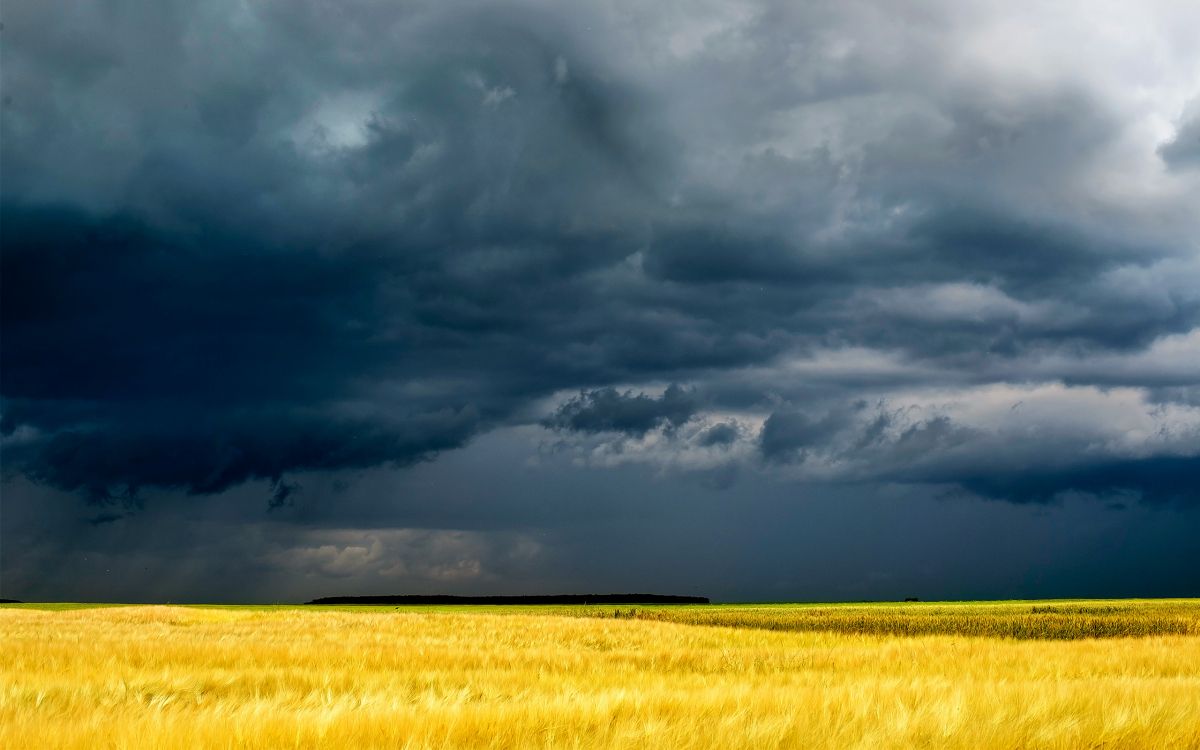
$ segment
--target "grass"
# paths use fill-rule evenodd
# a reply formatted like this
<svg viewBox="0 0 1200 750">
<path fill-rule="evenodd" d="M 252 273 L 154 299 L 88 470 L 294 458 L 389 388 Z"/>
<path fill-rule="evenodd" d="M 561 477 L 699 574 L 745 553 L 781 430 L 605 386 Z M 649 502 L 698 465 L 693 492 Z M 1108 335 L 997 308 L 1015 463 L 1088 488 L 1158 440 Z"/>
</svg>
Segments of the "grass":
<svg viewBox="0 0 1200 750">
<path fill-rule="evenodd" d="M 482 608 L 122 607 L 39 609 L 28 605 L 0 607 L 0 748 L 361 747 L 658 747 L 951 748 L 1200 747 L 1200 601 L 1171 600 L 888 605 L 659 607 L 605 607 Z"/>
</svg>

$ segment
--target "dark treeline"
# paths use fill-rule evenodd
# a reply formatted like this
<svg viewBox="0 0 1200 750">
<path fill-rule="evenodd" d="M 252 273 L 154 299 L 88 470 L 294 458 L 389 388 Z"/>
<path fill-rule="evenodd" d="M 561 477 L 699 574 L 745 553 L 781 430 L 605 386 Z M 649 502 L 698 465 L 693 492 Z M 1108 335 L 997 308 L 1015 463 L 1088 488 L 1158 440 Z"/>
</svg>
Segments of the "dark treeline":
<svg viewBox="0 0 1200 750">
<path fill-rule="evenodd" d="M 318 598 L 306 603 L 316 605 L 537 605 L 628 604 L 709 604 L 708 597 L 652 594 L 563 594 L 558 595 L 500 596 L 409 595 L 355 596 L 341 596 Z"/>
</svg>

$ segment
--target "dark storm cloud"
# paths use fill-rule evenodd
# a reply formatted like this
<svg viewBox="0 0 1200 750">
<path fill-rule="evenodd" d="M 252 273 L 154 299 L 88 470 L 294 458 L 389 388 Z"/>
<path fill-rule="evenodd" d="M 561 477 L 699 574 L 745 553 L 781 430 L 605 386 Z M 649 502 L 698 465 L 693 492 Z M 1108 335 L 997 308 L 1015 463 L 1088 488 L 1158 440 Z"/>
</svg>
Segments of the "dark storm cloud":
<svg viewBox="0 0 1200 750">
<path fill-rule="evenodd" d="M 612 387 L 583 392 L 564 403 L 545 423 L 549 427 L 590 433 L 607 432 L 621 432 L 639 436 L 658 427 L 675 428 L 686 422 L 697 412 L 699 405 L 693 393 L 673 383 L 658 398 L 643 393 L 621 392 Z"/>
<path fill-rule="evenodd" d="M 1068 468 L 1058 471 L 1042 469 L 1031 472 L 997 472 L 991 475 L 959 477 L 958 481 L 969 491 L 987 497 L 1018 502 L 1046 502 L 1067 491 L 1156 503 L 1200 503 L 1200 485 L 1195 481 L 1200 474 L 1200 456 L 1160 456 L 1143 459 L 1128 459 Z"/>
<path fill-rule="evenodd" d="M 108 499 L 114 491 L 135 495 L 140 487 L 180 487 L 195 493 L 214 493 L 254 478 L 274 480 L 273 503 L 284 502 L 290 492 L 281 479 L 285 472 L 300 470 L 362 468 L 388 463 L 404 465 L 442 450 L 461 446 L 477 426 L 477 414 L 467 411 L 423 414 L 392 424 L 373 421 L 338 422 L 328 418 L 292 418 L 259 411 L 240 425 L 236 418 L 184 424 L 172 429 L 165 425 L 139 432 L 134 427 L 111 423 L 92 431 L 85 428 L 59 432 L 28 452 L 16 446 L 8 453 L 29 477 L 63 489 L 81 490 L 98 499 Z"/>
<path fill-rule="evenodd" d="M 1073 493 L 1119 501 L 1188 505 L 1200 502 L 1200 492 L 1194 478 L 1200 470 L 1200 458 L 1192 453 L 1140 457 L 1097 445 L 1094 437 L 1024 420 L 1005 427 L 983 427 L 964 424 L 944 415 L 909 420 L 903 410 L 867 410 L 858 404 L 857 416 L 853 411 L 832 412 L 817 419 L 796 411 L 776 411 L 766 420 L 758 438 L 762 457 L 769 461 L 802 461 L 812 459 L 848 468 L 831 476 L 854 483 L 894 482 L 908 485 L 945 486 L 954 493 L 1019 503 L 1047 503 Z M 1175 448 L 1193 452 L 1199 431 L 1184 435 Z"/>
<path fill-rule="evenodd" d="M 61 488 L 84 490 L 95 498 L 145 487 L 178 487 L 209 494 L 253 478 L 279 479 L 286 471 L 321 467 L 332 469 L 408 463 L 444 449 L 461 446 L 485 418 L 469 403 L 430 400 L 385 416 L 359 415 L 336 399 L 353 399 L 352 380 L 390 365 L 369 339 L 379 334 L 380 283 L 392 268 L 371 259 L 333 261 L 312 253 L 284 253 L 235 235 L 190 237 L 156 231 L 125 217 L 96 220 L 70 210 L 4 209 L 3 302 L 4 434 L 32 426 L 44 435 L 9 447 L 5 454 L 29 476 Z"/>
<path fill-rule="evenodd" d="M 412 19 L 414 38 L 429 32 L 443 41 L 417 44 L 401 77 L 377 78 L 391 55 L 371 49 L 361 60 L 331 62 L 325 73 L 354 86 L 359 75 L 381 89 L 352 145 L 294 144 L 266 129 L 273 108 L 289 106 L 301 81 L 280 80 L 281 90 L 229 79 L 175 48 L 155 64 L 195 81 L 177 113 L 165 110 L 166 91 L 126 92 L 114 103 L 88 99 L 104 81 L 67 79 L 102 116 L 134 117 L 145 136 L 123 163 L 70 134 L 64 101 L 33 86 L 48 83 L 67 62 L 35 45 L 44 29 L 24 26 L 33 42 L 15 52 L 18 105 L 6 110 L 4 236 L 4 431 L 36 434 L 7 449 L 8 466 L 57 487 L 85 490 L 95 496 L 145 487 L 176 487 L 207 494 L 256 477 L 278 480 L 287 471 L 404 464 L 456 446 L 528 398 L 560 385 L 603 377 L 610 354 L 580 365 L 559 354 L 562 343 L 599 328 L 598 320 L 565 316 L 565 308 L 596 295 L 577 277 L 626 255 L 631 237 L 610 227 L 604 210 L 579 212 L 584 203 L 618 209 L 641 190 L 638 172 L 645 163 L 627 115 L 637 104 L 578 60 L 548 15 L 481 13 Z M 93 169 L 125 171 L 118 210 L 96 208 L 119 197 L 109 192 L 46 203 L 31 197 L 55 169 L 63 180 L 91 160 Z M 152 77 L 135 45 L 109 61 L 117 78 Z M 212 19 L 189 19 L 182 7 L 159 18 L 171 33 L 200 32 Z M 133 35 L 152 22 L 118 6 L 106 21 Z M 83 163 L 57 163 L 50 144 L 64 138 L 87 156 Z M 260 53 L 292 54 L 269 34 L 254 41 Z M 328 139 L 328 126 L 318 122 L 303 138 Z M 549 331 L 555 318 L 565 319 L 562 332 Z M 619 356 L 636 367 L 636 350 Z"/>
<path fill-rule="evenodd" d="M 738 429 L 736 425 L 729 423 L 719 423 L 707 429 L 698 437 L 698 444 L 704 447 L 723 446 L 731 445 L 735 442 L 739 435 Z"/>
<path fill-rule="evenodd" d="M 680 452 L 646 459 L 731 479 L 741 463 L 767 473 L 829 468 L 819 479 L 942 484 L 1020 503 L 1073 491 L 1183 500 L 1195 416 L 1193 354 L 1200 309 L 1190 118 L 1167 145 L 1142 142 L 1142 108 L 1129 105 L 1127 67 L 1045 65 L 1034 77 L 986 41 L 963 45 L 964 34 L 993 24 L 995 9 L 921 6 L 896 25 L 890 5 L 754 4 L 707 27 L 673 7 L 450 4 L 260 3 L 245 7 L 184 3 L 24 4 L 6 8 L 4 63 L 0 416 L 7 473 L 95 498 L 134 497 L 159 489 L 206 495 L 261 481 L 279 510 L 310 494 L 293 475 L 415 465 L 511 424 L 542 425 L 587 442 L 617 432 L 626 460 L 638 450 Z M 1152 405 L 1120 406 L 1130 425 L 1070 433 L 994 429 L 986 421 L 926 413 L 907 422 L 890 416 L 943 390 L 1064 382 L 1075 388 L 1153 389 L 1171 412 L 1169 438 L 1088 455 L 1155 419 Z M 1121 400 L 1101 393 L 1090 409 Z"/>
<path fill-rule="evenodd" d="M 833 435 L 846 426 L 847 420 L 845 413 L 831 412 L 816 418 L 799 411 L 785 410 L 772 413 L 764 423 L 759 437 L 760 447 L 763 457 L 769 460 L 789 461 L 798 458 L 803 461 L 804 449 L 817 445 L 824 445 Z"/>
<path fill-rule="evenodd" d="M 714 226 L 672 228 L 661 231 L 652 244 L 646 259 L 646 272 L 659 279 L 690 284 L 731 283 L 782 284 L 794 288 L 823 283 L 846 282 L 852 277 L 847 269 L 806 257 L 800 248 L 793 247 L 779 237 L 767 234 L 752 226 L 736 229 L 718 224 Z"/>
</svg>

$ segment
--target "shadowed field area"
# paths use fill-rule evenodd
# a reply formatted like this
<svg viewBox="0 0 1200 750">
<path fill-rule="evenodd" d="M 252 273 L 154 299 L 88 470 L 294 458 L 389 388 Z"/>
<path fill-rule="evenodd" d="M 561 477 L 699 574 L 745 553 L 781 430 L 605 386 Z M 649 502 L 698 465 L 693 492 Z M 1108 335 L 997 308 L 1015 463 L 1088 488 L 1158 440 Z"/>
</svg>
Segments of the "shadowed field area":
<svg viewBox="0 0 1200 750">
<path fill-rule="evenodd" d="M 697 607 L 584 612 L 581 608 L 541 608 L 533 611 L 351 609 L 139 606 L 45 610 L 11 605 L 0 611 L 0 746 L 7 747 L 598 747 L 861 748 L 931 746 L 959 748 L 1200 747 L 1200 636 L 1195 635 L 1195 602 L 1155 602 Z M 1042 617 L 1126 618 L 1125 622 L 1191 623 L 1189 633 L 1101 639 L 1033 640 L 935 635 L 890 636 L 812 629 L 813 621 L 860 629 L 863 617 L 917 617 L 921 627 L 959 615 L 990 620 Z"/>
<path fill-rule="evenodd" d="M 696 625 L 791 631 L 818 631 L 895 636 L 943 635 L 1061 640 L 1172 635 L 1200 635 L 1200 600 L 1011 601 L 1007 602 L 795 605 L 730 605 L 700 608 L 620 608 L 600 615 L 646 619 Z"/>
</svg>

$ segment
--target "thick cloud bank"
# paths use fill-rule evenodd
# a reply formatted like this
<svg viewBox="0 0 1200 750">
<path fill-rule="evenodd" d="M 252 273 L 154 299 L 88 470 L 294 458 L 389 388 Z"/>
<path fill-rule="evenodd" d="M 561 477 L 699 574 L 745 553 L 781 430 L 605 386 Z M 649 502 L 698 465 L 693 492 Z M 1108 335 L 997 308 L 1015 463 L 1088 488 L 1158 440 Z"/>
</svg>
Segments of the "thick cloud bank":
<svg viewBox="0 0 1200 750">
<path fill-rule="evenodd" d="M 210 494 L 265 480 L 278 507 L 304 490 L 288 476 L 421 463 L 502 427 L 537 426 L 549 447 L 595 467 L 639 462 L 732 488 L 746 471 L 873 492 L 897 482 L 1025 504 L 1078 494 L 1112 503 L 1193 503 L 1200 499 L 1200 82 L 1199 10 L 1172 2 L 1038 8 L 935 2 L 645 4 L 309 3 L 8 3 L 3 34 L 2 425 L 5 472 L 54 489 L 132 503 L 155 490 Z M 318 548 L 304 565 L 339 566 Z"/>
</svg>

